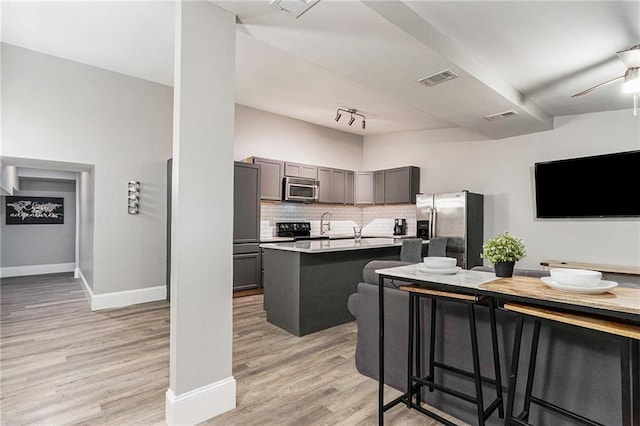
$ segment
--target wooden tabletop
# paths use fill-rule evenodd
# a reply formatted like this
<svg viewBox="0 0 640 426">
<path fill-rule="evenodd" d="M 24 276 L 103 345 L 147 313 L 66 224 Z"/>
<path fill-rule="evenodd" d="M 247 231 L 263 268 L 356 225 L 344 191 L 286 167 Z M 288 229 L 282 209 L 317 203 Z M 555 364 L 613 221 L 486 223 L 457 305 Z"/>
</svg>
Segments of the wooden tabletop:
<svg viewBox="0 0 640 426">
<path fill-rule="evenodd" d="M 548 287 L 538 278 L 519 276 L 508 278 L 499 278 L 491 282 L 479 285 L 479 289 L 515 296 L 581 306 L 612 311 L 623 312 L 640 315 L 640 289 L 632 288 L 616 287 L 603 294 L 584 294 L 559 291 Z"/>
</svg>

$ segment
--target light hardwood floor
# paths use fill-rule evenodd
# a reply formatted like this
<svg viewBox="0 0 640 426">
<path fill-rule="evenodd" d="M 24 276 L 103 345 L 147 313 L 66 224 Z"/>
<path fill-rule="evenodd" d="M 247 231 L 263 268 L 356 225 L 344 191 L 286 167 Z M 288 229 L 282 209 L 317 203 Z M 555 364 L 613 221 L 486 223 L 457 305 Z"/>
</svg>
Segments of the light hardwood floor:
<svg viewBox="0 0 640 426">
<path fill-rule="evenodd" d="M 0 341 L 0 424 L 5 425 L 59 425 L 66 424 L 99 425 L 164 425 L 165 393 L 169 386 L 169 307 L 167 302 L 148 303 L 127 308 L 91 312 L 78 281 L 66 273 L 41 276 L 3 279 L 0 289 L 1 306 Z M 355 368 L 354 357 L 357 328 L 355 322 L 342 325 L 303 337 L 296 337 L 268 323 L 262 307 L 262 295 L 234 298 L 234 329 L 233 374 L 237 381 L 237 408 L 204 423 L 210 425 L 370 425 L 377 424 L 377 382 L 358 373 Z M 394 425 L 439 425 L 416 411 L 397 406 L 385 414 L 386 423 Z M 388 389 L 387 401 L 396 396 L 398 391 Z"/>
</svg>

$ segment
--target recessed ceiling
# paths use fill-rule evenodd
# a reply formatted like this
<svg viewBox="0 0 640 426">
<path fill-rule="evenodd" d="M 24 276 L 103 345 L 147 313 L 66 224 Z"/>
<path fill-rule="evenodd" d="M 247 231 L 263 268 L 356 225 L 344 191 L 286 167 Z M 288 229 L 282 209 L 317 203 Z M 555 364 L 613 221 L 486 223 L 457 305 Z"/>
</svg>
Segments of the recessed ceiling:
<svg viewBox="0 0 640 426">
<path fill-rule="evenodd" d="M 259 1 L 211 1 L 237 15 L 237 63 L 236 100 L 240 104 L 356 134 L 366 135 L 460 126 L 494 139 L 551 129 L 553 116 L 632 108 L 631 96 L 622 93 L 621 85 L 615 83 L 575 99 L 570 95 L 625 73 L 615 53 L 640 42 L 640 2 L 636 1 L 526 1 L 320 1 L 298 19 L 263 0 Z M 4 42 L 161 83 L 173 84 L 173 2 L 48 2 L 3 2 L 2 35 Z M 367 129 L 334 121 L 336 108 L 354 108 L 367 116 Z M 448 69 L 460 77 L 432 87 L 416 82 L 421 78 Z M 511 110 L 518 112 L 510 118 L 488 121 L 482 117 Z"/>
</svg>

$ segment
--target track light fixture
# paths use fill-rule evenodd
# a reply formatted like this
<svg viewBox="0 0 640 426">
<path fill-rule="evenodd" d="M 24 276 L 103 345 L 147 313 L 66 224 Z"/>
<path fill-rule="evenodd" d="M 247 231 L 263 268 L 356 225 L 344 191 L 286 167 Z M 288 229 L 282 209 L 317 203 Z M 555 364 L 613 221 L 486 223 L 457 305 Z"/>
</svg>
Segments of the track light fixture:
<svg viewBox="0 0 640 426">
<path fill-rule="evenodd" d="M 360 117 L 362 120 L 362 129 L 364 130 L 366 127 L 366 118 L 363 114 L 359 113 L 358 113 L 356 109 L 346 109 L 338 108 L 336 112 L 336 114 L 335 121 L 339 121 L 342 115 L 342 113 L 350 114 L 350 118 L 347 125 L 352 126 L 355 121 L 356 117 Z"/>
</svg>

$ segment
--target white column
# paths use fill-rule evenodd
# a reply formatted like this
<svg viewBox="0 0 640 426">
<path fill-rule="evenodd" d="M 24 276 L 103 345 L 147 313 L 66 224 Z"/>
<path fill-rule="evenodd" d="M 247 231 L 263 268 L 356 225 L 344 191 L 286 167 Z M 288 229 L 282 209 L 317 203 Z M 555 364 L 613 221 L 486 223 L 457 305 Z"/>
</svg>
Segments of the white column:
<svg viewBox="0 0 640 426">
<path fill-rule="evenodd" d="M 232 372 L 232 248 L 234 92 L 235 64 L 235 15 L 205 1 L 183 1 L 176 5 L 176 50 L 175 59 L 172 224 L 170 359 L 170 385 L 166 400 L 166 420 L 169 425 L 195 424 L 234 408 L 236 387 Z"/>
</svg>

